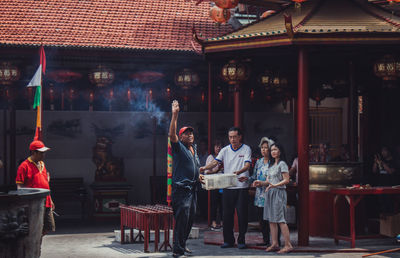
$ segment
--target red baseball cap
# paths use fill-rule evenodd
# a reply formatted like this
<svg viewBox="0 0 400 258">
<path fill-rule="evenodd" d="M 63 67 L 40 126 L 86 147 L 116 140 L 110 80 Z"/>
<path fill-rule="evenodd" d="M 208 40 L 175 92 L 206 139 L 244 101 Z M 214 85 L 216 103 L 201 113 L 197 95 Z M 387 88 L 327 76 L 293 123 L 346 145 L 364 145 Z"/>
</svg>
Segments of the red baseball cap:
<svg viewBox="0 0 400 258">
<path fill-rule="evenodd" d="M 46 147 L 42 141 L 36 140 L 32 142 L 31 143 L 29 147 L 29 150 L 33 151 L 46 152 L 48 150 L 50 150 L 50 148 Z"/>
<path fill-rule="evenodd" d="M 189 126 L 186 126 L 182 127 L 179 131 L 179 138 L 185 131 L 190 130 L 193 132 L 195 130 L 191 127 Z"/>
</svg>

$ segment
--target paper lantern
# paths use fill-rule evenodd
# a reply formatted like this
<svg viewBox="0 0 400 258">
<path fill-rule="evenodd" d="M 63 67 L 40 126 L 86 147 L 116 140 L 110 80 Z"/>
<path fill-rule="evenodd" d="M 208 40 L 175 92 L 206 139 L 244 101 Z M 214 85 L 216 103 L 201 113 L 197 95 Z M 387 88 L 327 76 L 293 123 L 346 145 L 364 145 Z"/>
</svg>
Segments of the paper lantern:
<svg viewBox="0 0 400 258">
<path fill-rule="evenodd" d="M 238 4 L 239 0 L 214 0 L 215 4 L 220 8 L 224 9 L 228 9 L 235 8 Z"/>
<path fill-rule="evenodd" d="M 249 78 L 250 72 L 248 66 L 235 60 L 231 60 L 231 61 L 224 65 L 221 72 L 222 78 L 231 85 L 236 85 L 243 81 L 247 80 Z"/>
<path fill-rule="evenodd" d="M 226 23 L 230 18 L 231 14 L 229 9 L 223 9 L 216 6 L 215 6 L 211 8 L 210 12 L 210 16 L 215 22 L 220 23 Z"/>
<path fill-rule="evenodd" d="M 0 66 L 0 84 L 6 85 L 10 85 L 14 82 L 20 79 L 20 72 L 18 68 L 10 63 L 8 62 L 3 62 Z"/>
</svg>

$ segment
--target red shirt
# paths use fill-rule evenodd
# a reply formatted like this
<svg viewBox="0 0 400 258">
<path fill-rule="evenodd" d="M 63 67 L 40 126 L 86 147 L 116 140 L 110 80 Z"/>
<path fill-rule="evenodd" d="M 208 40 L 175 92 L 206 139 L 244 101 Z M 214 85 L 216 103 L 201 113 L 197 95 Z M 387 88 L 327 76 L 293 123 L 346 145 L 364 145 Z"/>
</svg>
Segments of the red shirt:
<svg viewBox="0 0 400 258">
<path fill-rule="evenodd" d="M 47 171 L 43 161 L 40 161 L 38 166 L 32 161 L 30 157 L 23 162 L 22 162 L 17 171 L 16 182 L 17 184 L 21 184 L 25 187 L 34 188 L 39 188 L 50 189 L 48 179 Z M 46 198 L 46 207 L 51 208 L 51 198 L 49 194 Z"/>
</svg>

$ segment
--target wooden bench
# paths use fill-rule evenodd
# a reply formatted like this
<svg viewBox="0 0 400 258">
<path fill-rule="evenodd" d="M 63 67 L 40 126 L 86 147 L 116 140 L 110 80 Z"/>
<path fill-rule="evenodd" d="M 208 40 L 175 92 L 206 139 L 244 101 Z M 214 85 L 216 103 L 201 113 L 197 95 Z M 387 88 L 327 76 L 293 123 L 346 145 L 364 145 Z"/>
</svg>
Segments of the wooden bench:
<svg viewBox="0 0 400 258">
<path fill-rule="evenodd" d="M 56 209 L 55 211 L 60 215 L 60 219 L 63 218 L 73 218 L 74 212 L 76 215 L 76 208 L 80 209 L 80 217 L 83 221 L 85 214 L 85 206 L 87 199 L 87 192 L 84 186 L 83 178 L 78 177 L 76 178 L 51 178 L 50 181 L 51 196 L 55 205 Z"/>
</svg>

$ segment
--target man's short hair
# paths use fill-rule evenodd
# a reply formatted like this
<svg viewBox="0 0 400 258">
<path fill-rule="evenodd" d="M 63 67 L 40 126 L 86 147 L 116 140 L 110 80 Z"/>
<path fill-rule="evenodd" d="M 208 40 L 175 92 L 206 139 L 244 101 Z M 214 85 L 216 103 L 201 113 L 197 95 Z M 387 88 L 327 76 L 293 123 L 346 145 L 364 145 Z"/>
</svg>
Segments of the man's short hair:
<svg viewBox="0 0 400 258">
<path fill-rule="evenodd" d="M 231 127 L 228 131 L 228 133 L 232 131 L 237 131 L 238 133 L 238 135 L 242 135 L 242 130 L 238 127 Z"/>
</svg>

